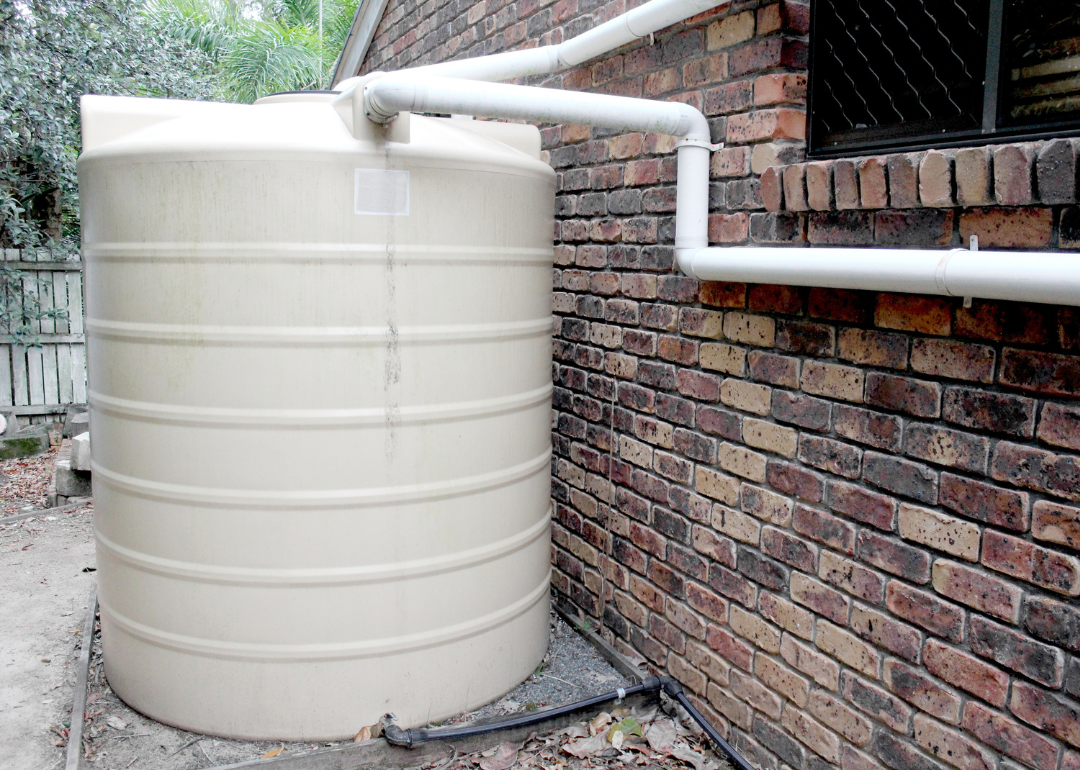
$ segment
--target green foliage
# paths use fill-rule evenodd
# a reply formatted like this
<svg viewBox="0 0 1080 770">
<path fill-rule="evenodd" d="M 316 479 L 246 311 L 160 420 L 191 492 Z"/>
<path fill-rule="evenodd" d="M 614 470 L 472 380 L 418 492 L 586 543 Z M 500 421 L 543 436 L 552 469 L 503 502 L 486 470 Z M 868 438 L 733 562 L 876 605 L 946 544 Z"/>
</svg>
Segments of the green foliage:
<svg viewBox="0 0 1080 770">
<path fill-rule="evenodd" d="M 147 23 L 141 3 L 127 0 L 0 0 L 0 248 L 49 248 L 58 260 L 75 251 L 79 240 L 77 186 L 75 162 L 80 150 L 79 97 L 92 94 L 206 98 L 215 95 L 210 57 Z M 43 310 L 34 293 L 23 291 L 23 276 L 8 264 L 0 264 L 0 332 L 33 344 L 32 321 L 63 317 L 63 310 Z"/>
<path fill-rule="evenodd" d="M 78 101 L 82 94 L 105 94 L 205 98 L 213 96 L 211 61 L 207 56 L 149 24 L 141 12 L 141 4 L 119 0 L 0 0 L 0 245 L 10 248 L 48 245 L 55 249 L 75 249 L 78 237 L 75 163 L 80 147 Z"/>
<path fill-rule="evenodd" d="M 357 8 L 357 0 L 323 0 L 321 22 L 319 0 L 267 0 L 260 2 L 233 0 L 148 0 L 147 16 L 157 29 L 199 49 L 211 58 L 220 76 L 225 99 L 248 103 L 269 93 L 326 88 Z"/>
</svg>

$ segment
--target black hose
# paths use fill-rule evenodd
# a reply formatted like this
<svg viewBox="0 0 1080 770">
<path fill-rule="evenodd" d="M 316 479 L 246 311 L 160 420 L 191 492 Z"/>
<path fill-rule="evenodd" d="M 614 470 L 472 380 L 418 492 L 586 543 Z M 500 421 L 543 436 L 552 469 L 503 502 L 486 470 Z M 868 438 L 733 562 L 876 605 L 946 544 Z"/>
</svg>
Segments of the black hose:
<svg viewBox="0 0 1080 770">
<path fill-rule="evenodd" d="M 456 728 L 412 728 L 404 730 L 394 725 L 385 725 L 384 732 L 387 741 L 396 746 L 410 747 L 423 742 L 435 740 L 448 740 L 528 726 L 579 711 L 585 710 L 597 705 L 640 693 L 660 691 L 662 685 L 660 677 L 648 677 L 639 684 L 570 704 L 517 716 L 495 722 Z"/>
<path fill-rule="evenodd" d="M 587 709 L 606 702 L 622 699 L 631 695 L 662 690 L 679 703 L 717 746 L 734 764 L 738 770 L 755 770 L 715 729 L 693 705 L 686 696 L 680 683 L 673 678 L 651 676 L 636 685 L 593 697 L 582 701 L 489 723 L 455 728 L 415 728 L 403 729 L 393 724 L 387 724 L 384 729 L 384 736 L 390 744 L 403 747 L 411 747 L 428 741 L 457 739 L 499 731 L 529 726 Z"/>
<path fill-rule="evenodd" d="M 715 729 L 693 705 L 683 691 L 681 683 L 671 677 L 661 677 L 662 686 L 664 691 L 681 705 L 721 751 L 726 754 L 738 770 L 755 770 Z"/>
</svg>

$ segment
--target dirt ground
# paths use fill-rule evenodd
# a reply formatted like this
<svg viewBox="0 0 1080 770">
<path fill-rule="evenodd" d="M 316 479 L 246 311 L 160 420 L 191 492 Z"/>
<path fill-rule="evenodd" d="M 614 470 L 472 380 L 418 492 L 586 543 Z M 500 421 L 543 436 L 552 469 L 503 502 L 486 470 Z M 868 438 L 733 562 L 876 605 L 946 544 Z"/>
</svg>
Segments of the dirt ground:
<svg viewBox="0 0 1080 770">
<path fill-rule="evenodd" d="M 50 724 L 68 720 L 73 694 L 77 643 L 94 577 L 94 573 L 82 571 L 95 565 L 91 510 L 84 508 L 77 511 L 24 520 L 0 527 L 0 666 L 0 766 L 6 770 L 48 770 L 63 764 L 63 748 L 53 744 L 61 739 L 49 729 Z"/>
<path fill-rule="evenodd" d="M 58 512 L 0 525 L 0 677 L 0 770 L 55 770 L 63 766 L 81 629 L 95 576 L 91 505 L 74 511 Z M 437 770 L 504 770 L 511 767 L 580 770 L 593 767 L 660 766 L 713 770 L 719 763 L 701 753 L 696 732 L 661 713 L 631 714 L 617 711 L 592 725 L 584 723 L 558 733 L 481 754 L 458 756 Z M 103 671 L 99 641 L 95 637 L 84 731 L 84 770 L 195 770 L 264 757 L 308 752 L 336 744 L 289 743 L 235 741 L 189 733 L 155 722 L 128 708 L 110 689 Z M 628 684 L 591 645 L 553 613 L 548 657 L 535 674 L 506 696 L 476 711 L 446 721 L 455 724 L 580 700 Z M 0 464 L 0 510 L 9 515 L 42 505 L 55 449 L 48 456 Z"/>
</svg>

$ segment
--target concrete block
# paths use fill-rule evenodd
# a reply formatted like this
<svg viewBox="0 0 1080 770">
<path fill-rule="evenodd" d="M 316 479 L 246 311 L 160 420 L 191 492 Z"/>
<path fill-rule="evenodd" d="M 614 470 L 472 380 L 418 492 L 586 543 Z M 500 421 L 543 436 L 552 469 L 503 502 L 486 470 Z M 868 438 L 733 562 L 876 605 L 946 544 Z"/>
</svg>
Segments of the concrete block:
<svg viewBox="0 0 1080 770">
<path fill-rule="evenodd" d="M 72 470 L 90 472 L 91 454 L 90 436 L 89 432 L 84 432 L 72 438 L 71 445 L 71 454 L 70 463 Z"/>
<path fill-rule="evenodd" d="M 70 465 L 70 460 L 58 460 L 55 467 L 54 478 L 55 491 L 57 496 L 72 497 L 88 497 L 92 496 L 91 475 L 88 471 L 73 470 Z"/>
<path fill-rule="evenodd" d="M 62 434 L 63 438 L 70 438 L 81 433 L 86 432 L 89 428 L 89 414 L 85 407 L 70 407 L 66 416 Z"/>
<path fill-rule="evenodd" d="M 0 460 L 35 455 L 49 451 L 50 445 L 48 431 L 45 425 L 37 426 L 30 426 L 13 434 L 0 437 Z"/>
</svg>

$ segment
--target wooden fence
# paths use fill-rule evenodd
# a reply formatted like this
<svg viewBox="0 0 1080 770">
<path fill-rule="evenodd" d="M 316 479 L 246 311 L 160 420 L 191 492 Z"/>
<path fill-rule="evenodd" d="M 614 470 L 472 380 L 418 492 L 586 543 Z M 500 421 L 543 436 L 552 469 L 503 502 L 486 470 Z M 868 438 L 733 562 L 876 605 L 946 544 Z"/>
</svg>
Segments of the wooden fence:
<svg viewBox="0 0 1080 770">
<path fill-rule="evenodd" d="M 10 336 L 0 336 L 0 409 L 22 415 L 45 415 L 63 413 L 69 404 L 86 403 L 86 360 L 83 321 L 83 265 L 81 261 L 60 261 L 48 250 L 19 250 L 7 249 L 2 251 L 4 263 L 23 271 L 23 292 L 37 297 L 42 308 L 64 308 L 68 312 L 65 320 L 45 319 L 33 325 L 39 341 L 37 346 L 16 345 Z"/>
</svg>

